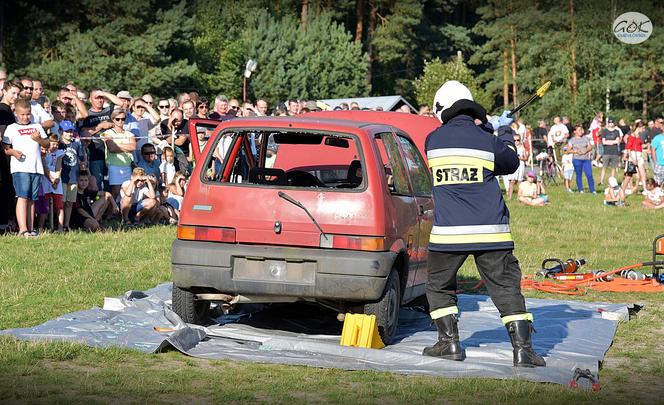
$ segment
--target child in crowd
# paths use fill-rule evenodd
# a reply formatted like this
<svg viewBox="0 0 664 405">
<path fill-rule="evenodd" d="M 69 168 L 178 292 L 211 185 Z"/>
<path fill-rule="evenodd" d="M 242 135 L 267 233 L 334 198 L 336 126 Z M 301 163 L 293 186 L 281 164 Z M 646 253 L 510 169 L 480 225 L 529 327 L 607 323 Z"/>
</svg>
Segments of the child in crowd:
<svg viewBox="0 0 664 405">
<path fill-rule="evenodd" d="M 562 147 L 563 154 L 561 159 L 564 179 L 564 184 L 567 191 L 571 193 L 573 191 L 571 188 L 571 182 L 574 175 L 573 157 L 574 155 L 572 151 L 569 151 L 567 146 Z"/>
<path fill-rule="evenodd" d="M 31 107 L 29 101 L 20 98 L 15 104 L 14 113 L 18 121 L 7 126 L 2 138 L 3 147 L 6 155 L 11 157 L 10 169 L 17 199 L 16 208 L 16 215 L 19 228 L 19 236 L 30 237 L 38 236 L 33 227 L 33 221 L 35 210 L 34 203 L 38 198 L 38 189 L 44 170 L 41 155 L 40 146 L 49 148 L 49 141 L 41 125 L 30 123 L 31 117 Z"/>
<path fill-rule="evenodd" d="M 105 216 L 109 216 L 120 212 L 110 192 L 104 192 L 101 199 L 95 191 L 88 190 L 88 185 L 90 177 L 88 170 L 81 170 L 78 177 L 77 190 L 77 196 L 71 220 L 73 226 L 93 232 L 102 229 L 101 221 Z"/>
<path fill-rule="evenodd" d="M 73 206 L 77 199 L 77 189 L 78 177 L 81 166 L 85 164 L 85 155 L 83 146 L 79 140 L 74 139 L 75 126 L 68 120 L 64 120 L 60 123 L 61 137 L 59 148 L 64 152 L 62 168 L 62 175 L 64 210 L 64 229 L 68 230 Z"/>
<path fill-rule="evenodd" d="M 518 201 L 523 204 L 531 206 L 543 206 L 546 204 L 545 200 L 538 195 L 538 186 L 535 182 L 537 176 L 532 171 L 527 174 L 526 181 L 520 182 L 518 190 Z"/>
<path fill-rule="evenodd" d="M 660 187 L 657 184 L 654 179 L 650 178 L 646 180 L 645 186 L 645 190 L 643 191 L 644 199 L 641 205 L 645 208 L 657 209 L 664 208 L 664 193 Z"/>
<path fill-rule="evenodd" d="M 41 183 L 44 194 L 40 203 L 44 206 L 48 206 L 52 200 L 53 213 L 57 215 L 58 228 L 58 232 L 64 232 L 63 186 L 61 177 L 62 175 L 62 166 L 64 151 L 58 149 L 59 141 L 57 135 L 50 135 L 48 139 L 50 143 L 49 149 L 44 157 L 44 174 Z M 38 228 L 43 228 L 47 217 L 47 214 L 40 214 L 38 218 Z"/>
<path fill-rule="evenodd" d="M 163 147 L 163 160 L 159 168 L 161 173 L 161 182 L 164 187 L 172 183 L 174 177 L 176 172 L 174 161 L 175 157 L 173 149 L 169 146 Z"/>
<path fill-rule="evenodd" d="M 608 186 L 605 190 L 605 194 L 604 205 L 611 206 L 624 206 L 625 195 L 616 178 L 612 176 L 608 180 Z"/>
<path fill-rule="evenodd" d="M 130 179 L 124 182 L 121 186 L 121 200 L 122 226 L 133 226 L 139 224 L 142 218 L 149 218 L 153 215 L 155 210 L 159 205 L 154 187 L 147 177 L 144 169 L 138 167 L 133 169 Z"/>
<path fill-rule="evenodd" d="M 186 179 L 184 175 L 181 171 L 177 171 L 174 176 L 172 182 L 167 186 L 168 196 L 164 204 L 164 206 L 168 209 L 169 223 L 172 224 L 176 224 L 179 217 L 180 210 L 184 195 L 186 186 Z"/>
</svg>

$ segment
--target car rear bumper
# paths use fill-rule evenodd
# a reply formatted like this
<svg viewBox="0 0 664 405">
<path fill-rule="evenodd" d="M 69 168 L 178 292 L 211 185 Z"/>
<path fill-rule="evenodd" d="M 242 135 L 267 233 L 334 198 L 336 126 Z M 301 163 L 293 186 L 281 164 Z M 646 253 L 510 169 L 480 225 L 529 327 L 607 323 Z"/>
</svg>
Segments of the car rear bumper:
<svg viewBox="0 0 664 405">
<path fill-rule="evenodd" d="M 369 301 L 379 299 L 382 293 L 396 256 L 394 252 L 363 252 L 346 250 L 215 243 L 177 240 L 172 244 L 172 273 L 174 285 L 184 289 L 201 288 L 227 294 L 292 297 L 352 301 Z"/>
</svg>

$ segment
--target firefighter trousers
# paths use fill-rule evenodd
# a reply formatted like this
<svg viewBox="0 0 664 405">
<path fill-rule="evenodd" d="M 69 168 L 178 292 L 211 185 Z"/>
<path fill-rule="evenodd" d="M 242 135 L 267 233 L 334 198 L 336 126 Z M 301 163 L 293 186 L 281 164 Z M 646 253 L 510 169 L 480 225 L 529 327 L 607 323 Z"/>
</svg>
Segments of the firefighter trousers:
<svg viewBox="0 0 664 405">
<path fill-rule="evenodd" d="M 426 294 L 431 312 L 443 308 L 456 307 L 457 301 L 456 293 L 457 289 L 457 272 L 469 255 L 473 255 L 477 267 L 481 277 L 484 281 L 489 294 L 501 317 L 526 313 L 525 301 L 520 289 L 521 273 L 518 261 L 511 250 L 477 251 L 473 252 L 441 252 L 429 250 L 428 255 L 428 278 L 426 286 Z"/>
</svg>

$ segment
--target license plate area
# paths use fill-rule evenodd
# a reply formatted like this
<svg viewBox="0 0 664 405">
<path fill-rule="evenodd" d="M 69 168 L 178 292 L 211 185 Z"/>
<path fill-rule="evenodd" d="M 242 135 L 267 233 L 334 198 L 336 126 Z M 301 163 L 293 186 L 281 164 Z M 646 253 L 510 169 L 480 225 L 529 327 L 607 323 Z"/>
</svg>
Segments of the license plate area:
<svg viewBox="0 0 664 405">
<path fill-rule="evenodd" d="M 233 279 L 239 281 L 257 281 L 311 285 L 315 284 L 315 279 L 317 264 L 315 261 L 295 260 L 297 261 L 260 258 L 234 257 L 233 262 Z"/>
</svg>

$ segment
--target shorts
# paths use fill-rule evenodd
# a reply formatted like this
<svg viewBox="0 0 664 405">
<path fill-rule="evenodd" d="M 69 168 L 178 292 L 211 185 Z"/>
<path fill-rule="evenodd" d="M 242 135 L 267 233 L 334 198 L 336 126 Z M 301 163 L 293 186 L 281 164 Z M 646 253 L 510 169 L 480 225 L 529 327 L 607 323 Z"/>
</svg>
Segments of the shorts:
<svg viewBox="0 0 664 405">
<path fill-rule="evenodd" d="M 603 163 L 604 167 L 615 168 L 616 168 L 620 165 L 621 157 L 618 155 L 604 155 L 603 158 Z"/>
<path fill-rule="evenodd" d="M 58 211 L 63 209 L 63 194 L 48 193 L 41 197 L 40 196 L 37 204 L 42 211 L 37 213 L 43 214 L 47 214 L 49 211 L 49 200 L 53 199 L 53 210 Z"/>
<path fill-rule="evenodd" d="M 69 183 L 67 184 L 63 184 L 63 201 L 66 202 L 72 202 L 72 203 L 76 202 L 78 187 L 77 188 L 77 183 Z"/>
<path fill-rule="evenodd" d="M 565 170 L 563 174 L 565 180 L 572 180 L 574 174 L 574 170 Z"/>
<path fill-rule="evenodd" d="M 144 203 L 145 200 L 142 200 L 138 202 L 133 204 L 132 205 L 129 212 L 128 217 L 131 219 L 135 218 L 136 214 L 141 211 L 145 208 Z"/>
<path fill-rule="evenodd" d="M 177 210 L 180 210 L 180 206 L 182 201 L 182 196 L 171 196 L 166 199 L 165 203 Z"/>
<path fill-rule="evenodd" d="M 131 178 L 132 169 L 131 166 L 108 166 L 108 177 L 109 185 L 113 186 L 114 185 L 120 185 Z"/>
<path fill-rule="evenodd" d="M 664 181 L 664 165 L 655 165 L 654 168 L 653 173 L 653 177 L 656 182 L 661 186 Z"/>
<path fill-rule="evenodd" d="M 12 174 L 12 180 L 15 191 L 16 197 L 36 201 L 37 201 L 39 197 L 38 193 L 42 175 L 37 173 L 16 172 Z"/>
</svg>

